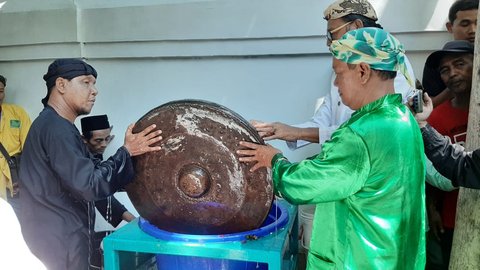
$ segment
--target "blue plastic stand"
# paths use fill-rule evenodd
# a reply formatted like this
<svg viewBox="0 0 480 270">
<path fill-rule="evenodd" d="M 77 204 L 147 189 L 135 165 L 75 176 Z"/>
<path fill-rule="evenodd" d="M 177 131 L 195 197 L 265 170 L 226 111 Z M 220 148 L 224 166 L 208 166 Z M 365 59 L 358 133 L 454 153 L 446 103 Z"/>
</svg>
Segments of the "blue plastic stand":
<svg viewBox="0 0 480 270">
<path fill-rule="evenodd" d="M 170 241 L 156 238 L 148 234 L 141 230 L 138 223 L 139 219 L 132 221 L 104 239 L 104 258 L 105 270 L 127 269 L 124 264 L 130 264 L 128 262 L 135 259 L 139 254 L 146 253 L 178 256 L 183 256 L 251 262 L 256 262 L 262 265 L 267 265 L 267 270 L 293 270 L 296 268 L 298 249 L 298 230 L 297 207 L 289 204 L 281 199 L 276 201 L 288 210 L 289 218 L 288 222 L 283 229 L 257 239 L 253 239 L 240 241 L 218 242 L 194 243 L 179 241 Z"/>
</svg>

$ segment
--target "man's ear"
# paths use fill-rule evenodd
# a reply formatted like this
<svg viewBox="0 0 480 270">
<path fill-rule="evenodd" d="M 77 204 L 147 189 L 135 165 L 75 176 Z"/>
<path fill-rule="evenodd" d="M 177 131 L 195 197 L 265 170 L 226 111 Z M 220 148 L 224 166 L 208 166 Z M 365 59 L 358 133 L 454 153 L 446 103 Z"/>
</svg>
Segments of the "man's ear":
<svg viewBox="0 0 480 270">
<path fill-rule="evenodd" d="M 363 62 L 362 62 L 357 65 L 360 73 L 360 79 L 362 84 L 366 84 L 370 78 L 372 73 L 372 70 L 369 65 Z"/>
<path fill-rule="evenodd" d="M 66 79 L 59 77 L 55 80 L 55 85 L 57 90 L 61 93 L 63 94 L 65 92 L 65 88 L 67 81 Z"/>
<path fill-rule="evenodd" d="M 355 19 L 353 22 L 354 26 L 355 24 L 356 29 L 359 29 L 364 27 L 363 21 L 359 19 Z"/>
<path fill-rule="evenodd" d="M 452 29 L 453 26 L 451 22 L 447 22 L 446 25 L 447 31 L 450 33 L 452 33 L 453 30 Z"/>
</svg>

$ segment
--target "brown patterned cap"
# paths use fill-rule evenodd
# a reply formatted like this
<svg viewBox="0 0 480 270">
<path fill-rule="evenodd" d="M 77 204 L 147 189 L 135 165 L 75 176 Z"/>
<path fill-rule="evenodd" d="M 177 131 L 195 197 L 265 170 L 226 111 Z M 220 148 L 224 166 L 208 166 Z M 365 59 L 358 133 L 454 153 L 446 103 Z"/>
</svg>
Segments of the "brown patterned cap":
<svg viewBox="0 0 480 270">
<path fill-rule="evenodd" d="M 324 14 L 324 19 L 327 20 L 340 18 L 350 14 L 355 14 L 364 16 L 375 21 L 378 20 L 376 13 L 372 5 L 366 0 L 337 0 L 325 9 Z"/>
</svg>

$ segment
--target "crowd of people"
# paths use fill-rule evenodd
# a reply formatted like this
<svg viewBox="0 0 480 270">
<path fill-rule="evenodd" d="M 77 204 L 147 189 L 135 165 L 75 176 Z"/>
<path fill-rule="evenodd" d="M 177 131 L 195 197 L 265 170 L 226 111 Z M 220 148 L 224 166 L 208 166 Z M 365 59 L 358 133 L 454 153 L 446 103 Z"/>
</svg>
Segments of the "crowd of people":
<svg viewBox="0 0 480 270">
<path fill-rule="evenodd" d="M 324 17 L 327 22 L 327 43 L 334 56 L 331 89 L 310 121 L 296 125 L 290 125 L 280 122 L 266 122 L 255 120 L 251 123 L 265 140 L 279 139 L 286 141 L 289 148 L 293 150 L 311 143 L 319 143 L 322 149 L 318 155 L 297 163 L 291 163 L 275 148 L 247 143 L 241 143 L 247 150 L 240 150 L 241 161 L 253 163 L 253 170 L 263 167 L 271 167 L 276 190 L 279 194 L 295 204 L 316 204 L 316 209 L 308 259 L 309 269 L 328 269 L 327 265 L 335 269 L 448 269 L 454 229 L 458 186 L 475 187 L 479 175 L 478 152 L 466 153 L 461 146 L 465 143 L 472 81 L 473 51 L 477 22 L 478 0 L 457 0 L 450 7 L 446 28 L 454 39 L 427 57 L 422 80 L 423 85 L 417 80 L 416 86 L 425 90 L 425 110 L 417 116 L 424 142 L 402 136 L 398 138 L 390 136 L 401 132 L 379 131 L 387 128 L 361 122 L 369 118 L 363 114 L 383 98 L 373 100 L 362 87 L 361 81 L 355 81 L 353 76 L 345 76 L 336 59 L 346 63 L 351 70 L 359 68 L 358 77 L 362 78 L 361 65 L 366 62 L 374 70 L 392 70 L 385 67 L 374 67 L 375 61 L 391 63 L 397 61 L 395 65 L 399 72 L 391 76 L 394 86 L 391 90 L 401 95 L 402 103 L 410 102 L 415 91 L 412 82 L 414 76 L 408 60 L 402 51 L 400 60 L 392 54 L 402 49 L 393 49 L 383 44 L 373 50 L 353 37 L 362 29 L 382 29 L 372 4 L 365 0 L 337 0 L 324 11 Z M 374 201 L 393 211 L 394 207 L 389 204 L 398 198 L 403 211 L 413 206 L 423 209 L 416 200 L 406 200 L 402 189 L 418 178 L 410 176 L 402 187 L 397 189 L 394 197 L 383 189 L 395 185 L 402 185 L 399 177 L 408 175 L 404 165 L 415 166 L 422 164 L 426 171 L 416 171 L 427 183 L 424 190 L 417 186 L 417 199 L 426 204 L 426 217 L 422 225 L 404 223 L 405 227 L 395 226 L 393 218 L 386 213 L 383 218 L 389 217 L 388 221 L 378 218 L 379 213 L 361 206 L 364 199 L 370 207 Z M 425 144 L 425 156 L 421 158 L 395 161 L 396 167 L 391 169 L 390 174 L 382 174 L 374 170 L 373 166 L 389 167 L 378 159 L 391 165 L 393 160 L 381 155 L 385 152 L 395 152 L 382 144 L 382 138 L 377 134 L 389 134 L 388 142 L 404 150 L 408 145 L 401 142 Z M 378 241 L 379 229 L 370 235 L 364 228 L 386 225 L 393 238 L 400 235 L 404 238 L 398 242 Z M 407 237 L 410 226 L 427 231 L 426 237 L 413 240 Z M 346 49 L 346 53 L 336 52 L 336 42 L 357 44 Z M 368 153 L 367 164 L 359 164 L 354 151 L 359 156 L 362 150 Z M 403 256 L 412 249 L 422 253 L 420 257 L 411 256 L 407 261 Z M 359 146 L 352 145 L 354 138 L 342 139 L 352 133 L 361 138 Z M 408 214 L 410 222 L 414 222 L 422 212 L 413 210 Z M 357 130 L 360 123 L 371 129 L 375 129 L 379 133 L 369 134 L 364 130 Z M 367 259 L 383 255 L 385 250 L 395 250 L 391 247 L 401 247 L 393 253 L 385 252 L 385 260 Z M 357 91 L 352 94 L 341 88 L 356 85 Z M 368 46 L 374 46 L 376 36 L 372 34 Z M 363 169 L 368 169 L 368 173 L 357 175 Z M 371 139 L 378 148 L 369 146 Z M 362 256 L 355 257 L 356 252 L 362 252 Z M 351 55 L 358 55 L 352 63 Z M 366 89 L 380 87 L 374 84 Z M 394 217 L 402 218 L 402 212 Z M 389 184 L 380 185 L 382 180 Z M 391 173 L 397 171 L 397 177 Z M 448 136 L 449 140 L 439 135 Z"/>
<path fill-rule="evenodd" d="M 327 44 L 332 55 L 332 74 L 330 91 L 310 121 L 297 125 L 274 122 L 252 121 L 252 125 L 265 140 L 283 139 L 292 150 L 310 143 L 319 143 L 319 154 L 298 162 L 291 162 L 277 149 L 271 146 L 242 141 L 237 152 L 240 161 L 250 164 L 252 171 L 265 167 L 270 168 L 276 194 L 295 204 L 316 204 L 316 209 L 307 260 L 307 269 L 448 269 L 454 231 L 458 186 L 480 189 L 480 148 L 470 153 L 464 150 L 472 85 L 474 46 L 479 0 L 456 0 L 451 7 L 446 28 L 453 38 L 428 56 L 425 63 L 422 81 L 424 92 L 421 112 L 413 111 L 411 105 L 420 85 L 414 74 L 402 43 L 379 24 L 376 11 L 368 0 L 337 0 L 326 8 L 323 15 L 327 23 Z M 55 59 L 48 67 L 44 76 L 47 92 L 42 101 L 44 108 L 32 123 L 24 109 L 17 105 L 4 103 L 6 79 L 0 75 L 0 142 L 10 156 L 22 153 L 18 183 L 11 172 L 6 157 L 0 156 L 0 205 L 9 215 L 9 221 L 0 227 L 15 232 L 11 235 L 21 253 L 34 265 L 51 269 L 102 269 L 100 242 L 106 233 L 94 234 L 95 207 L 113 227 L 124 221 L 128 222 L 136 218 L 112 195 L 134 179 L 132 157 L 160 150 L 161 132 L 154 124 L 137 133 L 132 132 L 133 124 L 127 128 L 123 146 L 105 160 L 103 153 L 114 137 L 107 115 L 81 117 L 81 133 L 75 126 L 76 118 L 91 113 L 98 91 L 96 87 L 97 71 L 84 60 L 72 59 Z M 2 250 L 16 247 L 2 240 Z"/>
</svg>

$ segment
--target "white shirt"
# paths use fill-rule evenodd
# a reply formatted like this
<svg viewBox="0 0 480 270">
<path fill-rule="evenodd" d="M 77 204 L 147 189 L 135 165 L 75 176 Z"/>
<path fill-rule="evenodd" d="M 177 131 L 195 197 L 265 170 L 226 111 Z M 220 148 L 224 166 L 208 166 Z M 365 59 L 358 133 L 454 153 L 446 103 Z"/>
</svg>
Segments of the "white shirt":
<svg viewBox="0 0 480 270">
<path fill-rule="evenodd" d="M 334 73 L 332 73 L 330 93 L 326 95 L 322 104 L 309 121 L 299 124 L 293 126 L 303 128 L 319 127 L 319 143 L 321 144 L 330 138 L 333 132 L 343 123 L 350 118 L 351 115 L 354 111 L 342 103 L 339 95 L 338 88 L 333 83 L 335 77 Z M 402 94 L 403 103 L 406 103 L 409 97 L 413 95 L 415 89 L 409 85 L 404 75 L 397 71 L 397 75 L 394 81 L 395 92 Z M 286 141 L 287 145 L 291 150 L 295 150 L 311 143 L 307 141 L 300 140 L 298 141 Z M 407 66 L 407 70 L 411 78 L 414 80 L 415 76 L 413 72 L 413 69 L 408 59 L 405 56 L 405 62 Z"/>
</svg>

